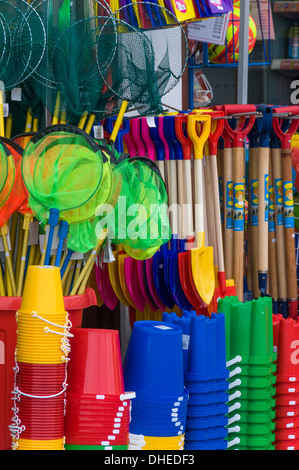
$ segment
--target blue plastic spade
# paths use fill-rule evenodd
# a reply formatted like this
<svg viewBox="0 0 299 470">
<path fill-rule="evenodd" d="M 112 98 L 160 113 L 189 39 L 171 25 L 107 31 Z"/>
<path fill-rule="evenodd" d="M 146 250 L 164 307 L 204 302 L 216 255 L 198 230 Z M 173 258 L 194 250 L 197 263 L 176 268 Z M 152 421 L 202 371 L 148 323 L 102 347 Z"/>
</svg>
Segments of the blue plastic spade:
<svg viewBox="0 0 299 470">
<path fill-rule="evenodd" d="M 115 148 L 118 153 L 122 153 L 124 149 L 123 144 L 123 137 L 130 132 L 130 121 L 128 120 L 123 120 L 123 122 L 122 126 L 118 131 L 117 136 L 115 142 Z M 111 134 L 113 130 L 115 121 L 116 121 L 116 117 L 105 118 L 105 125 L 104 123 L 105 129 L 106 131 Z"/>
<path fill-rule="evenodd" d="M 167 257 L 165 260 L 165 255 L 167 251 L 167 244 L 161 246 L 160 250 L 154 254 L 153 259 L 153 277 L 155 288 L 159 297 L 163 303 L 169 308 L 173 308 L 175 304 L 173 297 L 166 281 L 167 278 L 166 273 L 168 266 L 164 263 L 169 261 Z"/>
</svg>

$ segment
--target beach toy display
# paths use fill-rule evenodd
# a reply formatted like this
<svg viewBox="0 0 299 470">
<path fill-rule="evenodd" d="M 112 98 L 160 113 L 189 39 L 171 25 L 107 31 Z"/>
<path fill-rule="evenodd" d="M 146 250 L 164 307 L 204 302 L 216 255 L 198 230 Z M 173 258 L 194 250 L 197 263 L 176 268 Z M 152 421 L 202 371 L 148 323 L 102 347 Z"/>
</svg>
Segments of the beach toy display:
<svg viewBox="0 0 299 470">
<path fill-rule="evenodd" d="M 123 365 L 125 390 L 136 392 L 136 397 L 132 402 L 130 429 L 130 448 L 135 449 L 152 448 L 156 445 L 160 448 L 160 438 L 163 438 L 164 449 L 177 449 L 182 448 L 184 440 L 188 399 L 189 395 L 184 386 L 183 371 L 182 328 L 174 324 L 149 320 L 151 321 L 138 321 L 134 323 Z"/>
<path fill-rule="evenodd" d="M 130 399 L 134 397 L 134 393 L 125 393 L 121 360 L 119 338 L 119 332 L 115 330 L 77 328 L 72 330 L 70 360 L 68 370 L 68 387 L 66 396 L 65 431 L 65 450 L 80 450 L 84 448 L 97 449 L 127 449 L 129 441 Z"/>
<path fill-rule="evenodd" d="M 241 302 L 236 298 L 229 297 L 219 300 L 218 312 L 225 315 L 226 352 L 227 364 L 230 373 L 229 386 L 235 385 L 229 400 L 229 406 L 235 415 L 234 424 L 228 436 L 228 443 L 231 443 L 231 449 L 248 450 L 274 450 L 275 432 L 275 426 L 276 364 L 276 355 L 274 351 L 272 316 L 272 299 L 268 297 L 262 297 L 253 301 Z M 233 439 L 238 439 L 238 443 L 233 446 Z M 227 416 L 231 418 L 231 411 Z"/>
<path fill-rule="evenodd" d="M 70 347 L 69 343 L 71 323 L 65 309 L 59 268 L 52 267 L 29 266 L 21 306 L 16 315 L 17 327 L 17 340 L 15 356 L 15 383 L 12 391 L 13 407 L 13 415 L 10 427 L 12 439 L 12 448 L 19 450 L 29 449 L 33 450 L 44 449 L 63 450 L 64 438 L 64 418 L 65 396 L 67 381 L 67 364 Z"/>
</svg>

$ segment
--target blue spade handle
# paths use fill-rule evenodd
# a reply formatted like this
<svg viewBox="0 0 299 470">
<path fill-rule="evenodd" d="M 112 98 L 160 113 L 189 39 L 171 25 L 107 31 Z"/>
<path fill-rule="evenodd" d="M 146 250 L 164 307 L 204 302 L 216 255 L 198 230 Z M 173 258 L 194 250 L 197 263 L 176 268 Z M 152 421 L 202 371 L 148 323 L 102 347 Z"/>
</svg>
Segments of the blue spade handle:
<svg viewBox="0 0 299 470">
<path fill-rule="evenodd" d="M 50 227 L 48 239 L 47 244 L 45 259 L 45 265 L 49 265 L 50 264 L 50 260 L 52 244 L 54 235 L 54 230 L 58 223 L 59 219 L 59 211 L 60 210 L 52 208 L 54 209 L 50 209 L 49 221 L 48 223 Z"/>
</svg>

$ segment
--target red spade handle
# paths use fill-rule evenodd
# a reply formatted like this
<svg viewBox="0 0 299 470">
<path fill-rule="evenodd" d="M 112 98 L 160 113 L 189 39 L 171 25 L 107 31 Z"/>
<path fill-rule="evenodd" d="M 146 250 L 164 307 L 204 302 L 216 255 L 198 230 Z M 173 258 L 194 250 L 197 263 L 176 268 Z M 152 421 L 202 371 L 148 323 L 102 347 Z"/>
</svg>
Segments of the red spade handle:
<svg viewBox="0 0 299 470">
<path fill-rule="evenodd" d="M 185 134 L 183 128 L 183 124 L 188 122 L 188 114 L 179 114 L 174 116 L 175 118 L 175 131 L 177 138 L 181 144 L 182 145 L 183 155 L 184 160 L 191 160 L 192 152 L 192 144 L 193 146 L 191 139 L 187 136 Z"/>
<path fill-rule="evenodd" d="M 291 149 L 291 139 L 294 134 L 297 130 L 299 125 L 299 119 L 292 120 L 288 129 L 285 133 L 281 127 L 283 122 L 283 118 L 275 117 L 275 113 L 287 113 L 293 115 L 299 115 L 299 106 L 291 106 L 289 107 L 285 106 L 281 107 L 273 108 L 273 112 L 272 127 L 277 136 L 280 140 L 282 149 Z"/>
<path fill-rule="evenodd" d="M 244 138 L 248 135 L 254 124 L 255 120 L 255 115 L 250 115 L 247 121 L 246 116 L 242 117 L 238 125 L 235 129 L 231 128 L 228 120 L 225 120 L 225 129 L 233 141 L 233 147 L 243 147 L 243 142 Z M 239 113 L 252 113 L 256 112 L 256 105 L 225 105 L 221 108 L 224 112 L 225 116 L 237 115 Z"/>
</svg>

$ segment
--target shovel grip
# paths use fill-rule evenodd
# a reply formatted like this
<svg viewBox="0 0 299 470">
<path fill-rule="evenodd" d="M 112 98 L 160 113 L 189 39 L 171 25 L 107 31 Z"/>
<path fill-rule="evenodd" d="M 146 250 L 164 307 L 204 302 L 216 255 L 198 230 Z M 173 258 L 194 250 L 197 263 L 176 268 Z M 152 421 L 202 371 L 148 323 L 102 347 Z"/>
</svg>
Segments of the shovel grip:
<svg viewBox="0 0 299 470">
<path fill-rule="evenodd" d="M 183 152 L 183 156 L 184 160 L 191 160 L 192 154 L 192 142 L 189 137 L 185 134 L 184 129 L 185 125 L 187 129 L 188 115 L 176 115 L 175 118 L 175 130 L 177 138 L 181 144 L 182 146 Z"/>
<path fill-rule="evenodd" d="M 230 125 L 228 120 L 225 120 L 224 126 L 226 131 L 230 136 L 233 140 L 234 147 L 242 147 L 244 138 L 247 137 L 253 126 L 255 121 L 255 116 L 251 115 L 247 121 L 244 117 L 241 119 L 239 124 L 234 130 Z M 236 114 L 253 113 L 257 111 L 255 105 L 225 105 L 221 108 L 226 116 L 230 116 Z"/>
<path fill-rule="evenodd" d="M 273 129 L 276 135 L 280 141 L 282 150 L 283 149 L 291 149 L 291 139 L 296 131 L 297 131 L 299 125 L 299 121 L 298 119 L 294 120 L 292 120 L 287 131 L 285 133 L 282 128 L 283 124 L 283 121 L 273 115 L 273 121 L 272 123 Z"/>
<path fill-rule="evenodd" d="M 190 114 L 188 117 L 188 133 L 192 141 L 194 149 L 194 156 L 195 160 L 203 158 L 203 150 L 205 142 L 207 141 L 210 133 L 211 127 L 211 115 L 194 115 Z M 198 136 L 197 129 L 197 123 L 202 123 L 201 133 Z"/>
</svg>

